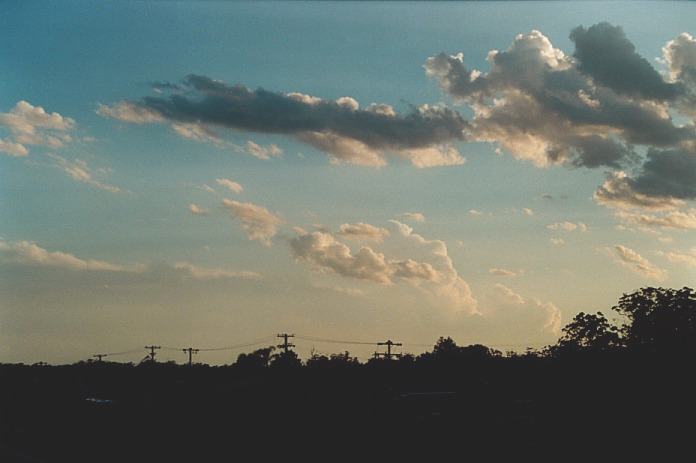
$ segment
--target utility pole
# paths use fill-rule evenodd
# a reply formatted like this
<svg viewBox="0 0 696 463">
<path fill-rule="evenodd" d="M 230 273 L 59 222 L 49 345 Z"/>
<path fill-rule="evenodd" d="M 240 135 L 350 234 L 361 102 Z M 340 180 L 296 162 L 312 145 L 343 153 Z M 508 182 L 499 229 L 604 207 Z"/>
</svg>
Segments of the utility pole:
<svg viewBox="0 0 696 463">
<path fill-rule="evenodd" d="M 97 359 L 98 362 L 102 362 L 103 358 L 108 356 L 108 354 L 94 354 L 92 357 L 96 359 Z"/>
<path fill-rule="evenodd" d="M 276 347 L 284 349 L 284 353 L 288 353 L 290 348 L 295 347 L 295 345 L 291 343 L 288 342 L 288 338 L 290 338 L 294 337 L 294 334 L 290 334 L 285 333 L 281 334 L 278 334 L 277 337 L 279 338 L 283 338 L 283 344 L 276 345 L 278 346 Z"/>
<path fill-rule="evenodd" d="M 150 350 L 150 352 L 148 355 L 150 359 L 150 361 L 154 363 L 155 361 L 156 350 L 161 349 L 161 346 L 149 345 L 151 346 L 146 346 L 143 348 Z"/>
<path fill-rule="evenodd" d="M 192 356 L 193 354 L 197 354 L 199 351 L 199 349 L 195 349 L 191 347 L 187 348 L 182 349 L 184 353 L 187 353 L 188 355 L 188 365 L 191 366 L 192 364 Z"/>
<path fill-rule="evenodd" d="M 375 352 L 375 358 L 381 357 L 390 360 L 394 357 L 399 358 L 403 355 L 400 353 L 392 353 L 392 346 L 402 346 L 402 343 L 398 343 L 388 340 L 384 342 L 378 342 L 377 345 L 383 346 L 387 346 L 387 352 Z"/>
</svg>

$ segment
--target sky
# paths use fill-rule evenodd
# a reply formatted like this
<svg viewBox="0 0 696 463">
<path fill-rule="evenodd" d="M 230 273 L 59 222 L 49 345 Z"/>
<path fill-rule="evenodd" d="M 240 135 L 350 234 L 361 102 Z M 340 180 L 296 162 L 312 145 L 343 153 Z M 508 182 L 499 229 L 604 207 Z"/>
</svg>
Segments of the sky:
<svg viewBox="0 0 696 463">
<path fill-rule="evenodd" d="M 0 119 L 0 362 L 65 362 L 87 359 L 91 354 L 128 352 L 113 360 L 139 361 L 147 344 L 167 345 L 158 358 L 185 361 L 179 347 L 213 348 L 274 341 L 276 333 L 295 333 L 300 356 L 346 350 L 367 359 L 375 347 L 305 340 L 402 341 L 404 352 L 423 352 L 440 336 L 451 336 L 460 344 L 483 343 L 503 351 L 551 345 L 577 312 L 609 311 L 622 294 L 647 286 L 682 287 L 696 284 L 696 29 L 696 4 L 685 2 L 167 2 L 2 2 Z M 240 350 L 201 351 L 198 361 L 229 364 Z"/>
</svg>

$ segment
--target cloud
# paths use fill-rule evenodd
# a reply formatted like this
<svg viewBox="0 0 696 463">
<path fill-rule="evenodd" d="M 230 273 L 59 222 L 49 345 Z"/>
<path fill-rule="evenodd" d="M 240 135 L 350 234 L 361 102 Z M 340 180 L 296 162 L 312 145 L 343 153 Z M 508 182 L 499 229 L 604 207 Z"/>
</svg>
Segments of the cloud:
<svg viewBox="0 0 696 463">
<path fill-rule="evenodd" d="M 141 278 L 174 274 L 197 280 L 240 279 L 251 280 L 257 280 L 262 277 L 259 273 L 248 271 L 231 271 L 218 268 L 212 268 L 199 266 L 186 262 L 178 262 L 172 265 L 167 263 L 155 264 L 137 264 L 128 266 L 100 260 L 88 259 L 83 259 L 69 253 L 57 251 L 48 251 L 32 241 L 16 241 L 12 242 L 0 239 L 0 264 L 12 264 L 25 266 L 50 268 L 80 272 L 115 272 L 129 274 L 138 274 Z"/>
<path fill-rule="evenodd" d="M 178 262 L 173 265 L 173 269 L 184 271 L 192 278 L 199 280 L 235 279 L 257 280 L 262 278 L 260 273 L 248 271 L 230 271 L 218 268 L 211 268 L 199 266 L 186 262 Z"/>
<path fill-rule="evenodd" d="M 575 223 L 566 221 L 564 222 L 559 222 L 550 224 L 546 226 L 547 229 L 556 231 L 557 230 L 569 232 L 577 231 L 584 232 L 588 231 L 587 225 L 581 222 Z"/>
<path fill-rule="evenodd" d="M 406 213 L 399 214 L 397 217 L 416 222 L 425 222 L 425 215 L 419 212 L 404 212 Z"/>
<path fill-rule="evenodd" d="M 95 173 L 89 166 L 86 161 L 79 159 L 69 160 L 56 154 L 47 154 L 54 162 L 57 167 L 59 168 L 74 180 L 111 193 L 120 193 L 124 190 L 116 186 L 102 182 L 94 178 L 95 177 Z"/>
<path fill-rule="evenodd" d="M 51 252 L 30 241 L 22 241 L 10 242 L 0 239 L 0 260 L 4 263 L 10 263 L 34 266 L 59 268 L 68 270 L 79 271 L 122 272 L 129 272 L 138 271 L 139 267 L 129 267 L 98 260 L 85 260 L 68 253 L 56 251 Z"/>
<path fill-rule="evenodd" d="M 565 244 L 565 241 L 561 238 L 550 238 L 550 242 L 554 245 L 557 246 L 561 246 Z"/>
<path fill-rule="evenodd" d="M 577 28 L 570 34 L 576 45 L 574 59 L 554 47 L 548 38 L 538 31 L 518 35 L 506 51 L 491 50 L 488 56 L 490 70 L 486 73 L 466 68 L 463 54 L 452 55 L 440 54 L 429 58 L 424 66 L 427 73 L 438 80 L 441 87 L 456 100 L 470 105 L 475 113 L 468 133 L 474 140 L 494 142 L 518 158 L 528 160 L 539 166 L 561 163 L 592 168 L 601 167 L 619 168 L 635 159 L 634 144 L 641 144 L 661 147 L 678 145 L 695 137 L 693 126 L 674 126 L 666 105 L 682 95 L 682 84 L 665 82 L 644 58 L 638 56 L 620 28 L 603 23 L 587 29 Z"/>
<path fill-rule="evenodd" d="M 543 302 L 536 298 L 528 298 L 524 297 L 508 287 L 501 284 L 495 284 L 492 291 L 486 299 L 486 303 L 490 305 L 488 312 L 489 316 L 495 315 L 498 319 L 502 319 L 506 318 L 515 323 L 517 329 L 524 324 L 531 324 L 536 326 L 538 331 L 556 335 L 560 334 L 562 323 L 562 315 L 560 310 L 556 305 L 551 302 Z"/>
<path fill-rule="evenodd" d="M 352 224 L 347 223 L 340 226 L 339 230 L 336 234 L 339 236 L 350 239 L 367 240 L 378 242 L 383 241 L 385 237 L 389 237 L 389 232 L 387 229 L 360 222 Z"/>
<path fill-rule="evenodd" d="M 606 167 L 614 170 L 593 197 L 597 202 L 611 207 L 661 209 L 678 207 L 683 200 L 696 199 L 696 127 L 692 122 L 677 126 L 673 114 L 693 118 L 696 112 L 696 40 L 686 32 L 664 45 L 662 62 L 667 66 L 669 75 L 665 78 L 644 58 L 640 56 L 621 28 L 604 22 L 588 27 L 577 27 L 569 34 L 576 47 L 571 57 L 555 47 L 543 33 L 535 30 L 516 36 L 507 51 L 491 50 L 488 55 L 489 70 L 484 72 L 467 68 L 462 53 L 451 55 L 441 53 L 427 59 L 424 65 L 427 74 L 437 80 L 441 88 L 458 102 L 469 105 L 474 115 L 466 132 L 469 140 L 492 142 L 519 159 L 525 159 L 539 166 L 558 164 L 591 168 Z M 625 173 L 630 168 L 635 172 Z"/>
<path fill-rule="evenodd" d="M 594 82 L 612 89 L 619 94 L 640 98 L 651 99 L 661 101 L 674 99 L 683 91 L 680 85 L 673 83 L 665 82 L 662 77 L 645 58 L 641 57 L 635 50 L 635 46 L 630 42 L 621 28 L 603 22 L 592 26 L 586 29 L 580 25 L 571 32 L 570 37 L 575 44 L 575 51 L 574 56 L 577 60 L 577 67 L 580 72 L 591 77 Z"/>
<path fill-rule="evenodd" d="M 205 126 L 199 123 L 173 123 L 172 128 L 177 134 L 183 138 L 199 142 L 210 143 L 215 145 L 222 146 L 224 143 L 217 133 Z"/>
<path fill-rule="evenodd" d="M 673 263 L 679 263 L 687 265 L 687 266 L 696 267 L 696 247 L 692 247 L 691 249 L 683 253 L 675 252 L 658 252 L 658 255 L 665 257 L 669 261 Z"/>
<path fill-rule="evenodd" d="M 608 174 L 606 181 L 602 184 L 594 194 L 593 198 L 597 203 L 608 207 L 620 209 L 628 209 L 641 208 L 649 210 L 658 210 L 673 209 L 685 203 L 681 200 L 662 196 L 654 197 L 638 192 L 633 188 L 631 180 L 624 171 L 620 171 Z"/>
<path fill-rule="evenodd" d="M 692 230 L 696 229 L 696 209 L 691 208 L 687 211 L 673 211 L 657 215 L 645 214 L 629 212 L 621 212 L 617 213 L 617 217 L 625 223 L 633 224 L 648 227 L 658 227 L 672 229 Z"/>
<path fill-rule="evenodd" d="M 243 187 L 239 183 L 235 182 L 230 179 L 220 178 L 221 179 L 216 179 L 216 183 L 226 188 L 230 191 L 237 194 L 241 193 L 243 191 Z"/>
<path fill-rule="evenodd" d="M 123 101 L 112 105 L 99 104 L 96 112 L 101 116 L 114 119 L 125 122 L 137 124 L 145 124 L 163 122 L 164 118 L 160 114 L 145 107 L 127 101 Z"/>
<path fill-rule="evenodd" d="M 13 157 L 20 157 L 28 155 L 28 150 L 22 144 L 11 141 L 0 139 L 0 152 L 5 153 Z"/>
<path fill-rule="evenodd" d="M 533 216 L 534 215 L 534 211 L 532 209 L 528 208 L 523 208 L 522 211 L 525 215 L 529 216 Z"/>
<path fill-rule="evenodd" d="M 607 248 L 606 250 L 609 254 L 614 256 L 616 261 L 623 266 L 636 273 L 651 279 L 662 281 L 667 278 L 667 271 L 654 265 L 638 253 L 632 249 L 622 245 L 616 245 L 611 249 Z"/>
<path fill-rule="evenodd" d="M 270 159 L 272 157 L 280 157 L 283 152 L 277 145 L 273 144 L 266 146 L 262 146 L 250 140 L 246 144 L 246 152 L 259 159 L 266 160 Z"/>
<path fill-rule="evenodd" d="M 271 239 L 277 234 L 277 226 L 283 223 L 283 220 L 278 216 L 270 212 L 264 207 L 247 202 L 243 203 L 227 199 L 223 199 L 223 206 L 229 210 L 233 217 L 239 219 L 242 227 L 249 239 L 258 241 L 267 246 L 271 246 Z"/>
<path fill-rule="evenodd" d="M 480 216 L 484 215 L 484 213 L 478 210 L 474 209 L 470 209 L 468 212 L 469 215 L 474 216 Z"/>
<path fill-rule="evenodd" d="M 194 203 L 190 203 L 192 204 L 189 204 L 188 208 L 191 213 L 195 215 L 200 215 L 202 216 L 209 215 L 210 211 L 207 209 L 201 207 Z"/>
<path fill-rule="evenodd" d="M 390 221 L 390 243 L 401 243 L 399 249 L 407 249 L 415 255 L 400 258 L 390 257 L 368 246 L 364 246 L 355 251 L 329 233 L 317 231 L 309 233 L 305 232 L 290 240 L 290 246 L 294 256 L 299 261 L 309 263 L 316 271 L 329 272 L 345 277 L 369 281 L 385 285 L 391 285 L 403 282 L 420 289 L 440 301 L 447 301 L 455 310 L 476 313 L 476 302 L 472 295 L 468 285 L 458 274 L 448 254 L 446 244 L 439 240 L 429 240 L 413 232 L 411 227 L 396 221 Z"/>
<path fill-rule="evenodd" d="M 75 128 L 75 121 L 56 112 L 48 113 L 42 106 L 35 106 L 21 99 L 9 112 L 0 113 L 0 127 L 6 128 L 11 133 L 12 139 L 0 139 L 0 151 L 15 157 L 28 155 L 28 150 L 25 145 L 38 145 L 56 149 L 63 147 L 66 142 L 73 141 L 68 132 Z"/>
<path fill-rule="evenodd" d="M 490 268 L 489 270 L 489 274 L 497 276 L 511 277 L 518 276 L 519 272 L 514 271 L 502 268 Z"/>
<path fill-rule="evenodd" d="M 196 123 L 211 127 L 221 127 L 249 132 L 287 135 L 327 153 L 334 162 L 376 166 L 384 165 L 389 154 L 407 159 L 418 167 L 461 164 L 463 159 L 451 144 L 465 139 L 464 130 L 469 126 L 459 113 L 442 106 L 421 105 L 404 114 L 397 113 L 387 105 L 370 105 L 362 109 L 357 101 L 347 96 L 334 101 L 297 93 L 279 93 L 260 89 L 252 90 L 242 85 L 231 86 L 204 76 L 190 75 L 185 79 L 181 89 L 167 96 L 146 97 L 137 102 L 122 101 L 112 106 L 103 106 L 98 109 L 99 114 L 128 122 L 141 123 L 167 122 L 177 124 Z M 274 154 L 257 146 L 247 144 L 247 149 L 253 154 L 267 157 Z"/>
</svg>

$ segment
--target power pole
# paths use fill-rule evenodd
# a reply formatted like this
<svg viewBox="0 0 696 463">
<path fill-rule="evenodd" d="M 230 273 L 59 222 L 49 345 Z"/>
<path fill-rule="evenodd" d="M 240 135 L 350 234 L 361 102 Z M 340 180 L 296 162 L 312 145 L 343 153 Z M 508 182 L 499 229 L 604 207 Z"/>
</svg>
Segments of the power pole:
<svg viewBox="0 0 696 463">
<path fill-rule="evenodd" d="M 277 337 L 279 338 L 283 338 L 283 344 L 276 345 L 278 346 L 276 347 L 284 349 L 284 353 L 288 353 L 290 348 L 295 347 L 295 345 L 291 343 L 288 342 L 288 338 L 290 338 L 294 337 L 294 334 L 290 334 L 285 333 L 281 334 L 278 334 Z"/>
<path fill-rule="evenodd" d="M 387 352 L 375 352 L 375 358 L 381 357 L 390 360 L 394 357 L 399 358 L 403 355 L 400 353 L 392 353 L 392 346 L 402 346 L 402 343 L 398 343 L 388 340 L 384 342 L 378 342 L 377 344 L 381 346 L 387 346 Z"/>
<path fill-rule="evenodd" d="M 188 355 L 188 365 L 191 366 L 192 364 L 192 356 L 193 354 L 197 354 L 199 351 L 199 349 L 195 349 L 190 347 L 188 348 L 186 348 L 182 349 L 184 353 L 187 353 Z"/>
<path fill-rule="evenodd" d="M 150 361 L 154 363 L 155 361 L 156 350 L 161 349 L 161 346 L 149 345 L 151 346 L 146 346 L 143 348 L 150 350 L 150 352 L 148 355 L 150 359 Z"/>
<path fill-rule="evenodd" d="M 108 354 L 94 354 L 92 357 L 96 359 L 97 359 L 98 362 L 102 362 L 103 358 L 108 356 Z"/>
</svg>

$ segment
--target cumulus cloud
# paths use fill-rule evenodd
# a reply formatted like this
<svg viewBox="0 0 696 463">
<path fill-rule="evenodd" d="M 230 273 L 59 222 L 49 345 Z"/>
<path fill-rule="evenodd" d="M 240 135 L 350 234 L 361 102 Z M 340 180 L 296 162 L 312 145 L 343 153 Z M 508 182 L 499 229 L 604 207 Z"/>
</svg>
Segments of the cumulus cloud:
<svg viewBox="0 0 696 463">
<path fill-rule="evenodd" d="M 264 207 L 248 202 L 243 203 L 227 199 L 223 199 L 223 206 L 229 210 L 233 217 L 239 220 L 243 229 L 250 240 L 256 240 L 267 246 L 271 246 L 271 239 L 276 235 L 278 225 L 282 224 L 283 220 L 278 216 L 270 212 Z"/>
<path fill-rule="evenodd" d="M 534 215 L 534 211 L 532 209 L 528 208 L 523 208 L 522 211 L 525 215 L 529 216 L 533 216 Z"/>
<path fill-rule="evenodd" d="M 389 237 L 389 231 L 384 228 L 378 227 L 365 223 L 360 222 L 352 224 L 348 223 L 340 225 L 337 235 L 349 239 L 368 240 L 378 242 L 383 241 L 385 237 Z"/>
<path fill-rule="evenodd" d="M 199 215 L 203 216 L 205 215 L 209 215 L 210 211 L 194 203 L 190 203 L 192 204 L 189 204 L 188 208 L 191 213 L 195 215 Z"/>
<path fill-rule="evenodd" d="M 576 223 L 572 222 L 565 221 L 563 222 L 559 222 L 550 224 L 546 226 L 547 229 L 557 231 L 562 231 L 571 232 L 575 231 L 586 232 L 588 231 L 588 227 L 585 223 L 579 222 Z"/>
<path fill-rule="evenodd" d="M 664 46 L 662 60 L 668 68 L 668 77 L 664 77 L 644 58 L 640 56 L 621 28 L 604 22 L 588 27 L 577 27 L 569 34 L 576 48 L 570 56 L 554 46 L 542 32 L 536 30 L 517 36 L 506 51 L 491 50 L 488 56 L 489 70 L 485 72 L 465 67 L 463 54 L 448 55 L 443 53 L 428 58 L 424 66 L 427 74 L 436 79 L 444 90 L 457 101 L 470 106 L 475 115 L 466 132 L 470 139 L 495 143 L 516 157 L 543 166 L 560 163 L 591 168 L 603 167 L 615 170 L 595 194 L 596 202 L 610 207 L 661 209 L 678 207 L 684 200 L 696 199 L 696 130 L 692 123 L 677 125 L 672 117 L 673 113 L 689 117 L 696 115 L 696 42 L 690 34 L 682 34 Z M 633 173 L 623 172 L 638 165 Z M 647 147 L 647 153 L 642 160 L 643 147 Z"/>
<path fill-rule="evenodd" d="M 478 210 L 474 209 L 470 209 L 468 212 L 469 215 L 474 216 L 480 216 L 484 215 L 484 213 Z"/>
<path fill-rule="evenodd" d="M 10 139 L 0 139 L 0 151 L 14 157 L 25 156 L 29 153 L 25 145 L 35 145 L 53 148 L 63 148 L 64 143 L 73 141 L 69 133 L 75 126 L 75 121 L 56 112 L 50 113 L 40 106 L 35 106 L 21 99 L 9 112 L 0 113 L 0 128 L 4 128 L 12 134 Z"/>
<path fill-rule="evenodd" d="M 399 214 L 398 217 L 401 218 L 412 221 L 417 222 L 425 222 L 425 215 L 419 212 L 404 212 L 406 213 Z"/>
<path fill-rule="evenodd" d="M 693 127 L 674 125 L 667 110 L 667 103 L 683 95 L 682 84 L 666 82 L 646 60 L 636 54 L 633 46 L 619 27 L 603 23 L 586 29 L 579 27 L 570 34 L 576 48 L 573 58 L 554 46 L 539 30 L 518 35 L 506 51 L 492 50 L 487 57 L 491 69 L 486 73 L 466 68 L 462 54 L 452 55 L 440 54 L 429 58 L 424 65 L 426 72 L 438 80 L 442 88 L 454 98 L 471 106 L 475 114 L 469 132 L 474 139 L 497 143 L 516 157 L 528 160 L 540 166 L 559 163 L 588 167 L 620 167 L 635 157 L 633 145 L 674 146 L 695 138 Z"/>
<path fill-rule="evenodd" d="M 536 298 L 530 298 L 524 297 L 507 286 L 500 284 L 494 284 L 492 293 L 488 295 L 486 302 L 491 305 L 490 310 L 499 318 L 509 318 L 510 320 L 519 324 L 529 324 L 536 325 L 538 331 L 556 335 L 560 334 L 562 322 L 562 315 L 560 310 L 556 305 L 551 302 L 543 302 Z"/>
<path fill-rule="evenodd" d="M 333 161 L 374 166 L 384 165 L 389 154 L 407 159 L 418 167 L 462 164 L 463 159 L 451 144 L 465 138 L 464 132 L 468 125 L 459 113 L 442 106 L 420 105 L 405 114 L 396 113 L 389 105 L 370 105 L 362 109 L 357 101 L 347 96 L 334 101 L 297 93 L 280 93 L 259 89 L 253 90 L 241 85 L 232 86 L 203 76 L 189 75 L 177 91 L 167 96 L 146 97 L 137 102 L 120 102 L 110 106 L 101 106 L 97 111 L 102 115 L 129 122 L 142 123 L 167 122 L 177 124 L 202 124 L 208 127 L 221 127 L 252 132 L 287 135 L 327 153 Z M 275 154 L 255 144 L 247 145 L 249 152 L 260 157 L 268 157 Z"/>
<path fill-rule="evenodd" d="M 502 268 L 490 268 L 489 270 L 489 274 L 497 276 L 511 277 L 518 276 L 519 272 Z"/>
<path fill-rule="evenodd" d="M 635 273 L 654 280 L 662 281 L 667 278 L 667 272 L 666 270 L 656 266 L 632 249 L 622 245 L 616 245 L 611 249 L 605 249 L 609 254 L 614 256 L 616 262 L 627 268 Z"/>
<path fill-rule="evenodd" d="M 550 242 L 555 246 L 561 246 L 565 244 L 565 241 L 561 238 L 550 238 Z"/>
<path fill-rule="evenodd" d="M 95 172 L 87 163 L 86 161 L 80 159 L 70 160 L 56 154 L 47 154 L 54 162 L 56 166 L 74 180 L 111 193 L 119 193 L 123 191 L 119 187 L 99 181 L 95 178 L 97 174 Z"/>
<path fill-rule="evenodd" d="M 472 313 L 476 311 L 476 302 L 472 295 L 468 285 L 459 275 L 448 254 L 446 244 L 439 240 L 429 240 L 413 232 L 412 228 L 397 221 L 390 221 L 390 241 L 397 243 L 401 242 L 402 249 L 408 249 L 418 256 L 388 257 L 383 253 L 366 245 L 355 251 L 330 233 L 317 231 L 309 233 L 305 232 L 290 240 L 290 247 L 296 259 L 309 264 L 316 270 L 387 285 L 403 282 L 418 288 L 439 299 L 447 301 L 457 310 Z"/>
<path fill-rule="evenodd" d="M 226 188 L 230 191 L 237 194 L 242 193 L 243 189 L 242 185 L 230 179 L 220 178 L 215 180 L 217 184 Z"/>
</svg>

